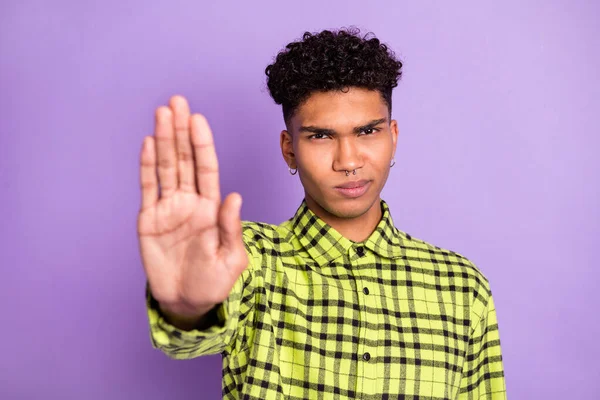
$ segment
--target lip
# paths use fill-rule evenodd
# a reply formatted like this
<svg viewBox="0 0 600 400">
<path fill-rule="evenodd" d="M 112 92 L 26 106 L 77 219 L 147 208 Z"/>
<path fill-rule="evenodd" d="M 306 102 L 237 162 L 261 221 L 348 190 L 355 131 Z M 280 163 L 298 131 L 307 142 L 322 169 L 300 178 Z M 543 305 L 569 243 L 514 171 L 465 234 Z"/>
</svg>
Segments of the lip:
<svg viewBox="0 0 600 400">
<path fill-rule="evenodd" d="M 360 180 L 358 181 L 354 181 L 345 183 L 335 187 L 336 191 L 346 197 L 351 198 L 356 198 L 362 196 L 366 192 L 370 185 L 370 181 L 366 180 Z"/>
</svg>

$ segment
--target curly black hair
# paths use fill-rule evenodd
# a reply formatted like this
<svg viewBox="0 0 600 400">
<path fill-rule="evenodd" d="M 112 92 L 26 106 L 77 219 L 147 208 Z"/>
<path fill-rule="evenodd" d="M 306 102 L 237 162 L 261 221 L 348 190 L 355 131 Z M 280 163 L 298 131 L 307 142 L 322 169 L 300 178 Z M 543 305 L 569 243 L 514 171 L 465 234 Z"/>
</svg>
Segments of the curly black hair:
<svg viewBox="0 0 600 400">
<path fill-rule="evenodd" d="M 359 28 L 344 28 L 336 31 L 325 30 L 318 33 L 305 32 L 301 40 L 289 43 L 286 48 L 278 53 L 273 64 L 268 65 L 265 70 L 269 92 L 275 103 L 282 105 L 284 120 L 287 124 L 299 106 L 315 91 L 328 91 L 337 90 L 344 91 L 351 87 L 358 87 L 379 91 L 388 108 L 391 117 L 392 89 L 397 86 L 402 73 L 402 63 L 387 46 L 374 36 L 370 37 L 369 33 L 361 37 Z"/>
</svg>

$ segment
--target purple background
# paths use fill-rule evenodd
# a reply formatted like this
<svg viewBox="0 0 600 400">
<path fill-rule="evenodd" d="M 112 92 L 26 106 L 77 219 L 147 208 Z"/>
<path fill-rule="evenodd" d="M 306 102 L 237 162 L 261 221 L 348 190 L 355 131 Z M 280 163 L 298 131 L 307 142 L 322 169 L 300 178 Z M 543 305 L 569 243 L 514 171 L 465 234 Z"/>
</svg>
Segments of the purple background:
<svg viewBox="0 0 600 400">
<path fill-rule="evenodd" d="M 143 136 L 153 132 L 153 110 L 177 92 L 188 97 L 193 110 L 206 114 L 214 131 L 221 166 L 223 194 L 236 190 L 244 196 L 243 219 L 279 223 L 292 216 L 304 195 L 298 179 L 289 175 L 279 150 L 280 112 L 265 90 L 263 69 L 286 43 L 309 31 L 353 25 L 370 30 L 393 48 L 405 62 L 404 78 L 394 94 L 394 116 L 401 126 L 396 162 L 383 195 L 399 228 L 419 238 L 462 253 L 474 261 L 491 281 L 498 311 L 509 399 L 588 399 L 600 395 L 598 269 L 593 260 L 599 241 L 599 133 L 600 7 L 595 1 L 495 2 L 361 2 L 335 1 L 270 2 L 105 0 L 101 1 L 2 1 L 0 8 L 0 304 L 0 397 L 4 399 L 195 399 L 220 397 L 220 356 L 177 362 L 151 349 L 144 305 L 144 281 L 135 228 L 139 204 L 138 155 Z"/>
</svg>

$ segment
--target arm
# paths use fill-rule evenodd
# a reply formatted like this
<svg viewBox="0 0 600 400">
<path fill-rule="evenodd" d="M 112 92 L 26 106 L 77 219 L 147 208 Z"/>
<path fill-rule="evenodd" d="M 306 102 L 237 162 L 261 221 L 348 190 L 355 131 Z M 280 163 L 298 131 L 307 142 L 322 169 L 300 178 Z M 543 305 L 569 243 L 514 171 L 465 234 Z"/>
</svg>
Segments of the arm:
<svg viewBox="0 0 600 400">
<path fill-rule="evenodd" d="M 481 311 L 480 317 L 476 319 L 476 325 L 471 335 L 464 365 L 458 398 L 460 400 L 490 399 L 497 400 L 506 399 L 506 392 L 498 326 L 495 305 L 490 292 L 487 302 Z"/>
<path fill-rule="evenodd" d="M 138 233 L 141 256 L 147 279 L 147 303 L 153 344 L 177 359 L 216 352 L 226 344 L 235 331 L 235 315 L 239 314 L 239 297 L 242 292 L 243 273 L 249 264 L 248 247 L 245 243 L 241 218 L 241 195 L 234 193 L 221 200 L 218 165 L 212 132 L 205 118 L 199 114 L 191 114 L 186 100 L 180 96 L 173 96 L 168 107 L 159 107 L 156 111 L 155 135 L 144 138 L 140 159 L 140 181 L 142 192 L 142 202 L 138 218 Z M 208 333 L 214 340 L 204 340 Z M 248 271 L 245 277 L 252 277 Z"/>
</svg>

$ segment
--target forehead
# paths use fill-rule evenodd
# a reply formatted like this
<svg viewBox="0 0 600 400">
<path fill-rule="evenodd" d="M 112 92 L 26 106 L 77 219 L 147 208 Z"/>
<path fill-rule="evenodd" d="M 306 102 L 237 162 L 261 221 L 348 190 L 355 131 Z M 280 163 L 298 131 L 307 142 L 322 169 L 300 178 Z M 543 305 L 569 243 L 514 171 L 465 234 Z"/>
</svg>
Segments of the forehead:
<svg viewBox="0 0 600 400">
<path fill-rule="evenodd" d="M 344 127 L 353 127 L 361 125 L 370 120 L 387 117 L 388 109 L 381 95 L 378 91 L 359 88 L 350 88 L 347 92 L 338 91 L 316 92 L 314 93 L 298 107 L 291 120 L 294 131 L 301 126 L 316 126 L 325 128 Z"/>
</svg>

